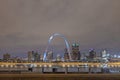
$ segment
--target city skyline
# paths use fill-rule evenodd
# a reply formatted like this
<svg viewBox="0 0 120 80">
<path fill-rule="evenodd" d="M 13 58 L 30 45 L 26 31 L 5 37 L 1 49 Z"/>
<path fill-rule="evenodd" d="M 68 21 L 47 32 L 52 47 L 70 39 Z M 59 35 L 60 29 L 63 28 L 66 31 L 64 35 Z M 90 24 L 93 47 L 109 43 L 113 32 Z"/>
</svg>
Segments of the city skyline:
<svg viewBox="0 0 120 80">
<path fill-rule="evenodd" d="M 92 48 L 88 50 L 77 50 L 77 52 L 80 53 L 81 58 L 82 57 L 88 56 L 89 55 L 91 50 L 94 50 L 96 54 L 97 57 L 100 57 L 103 51 L 106 51 L 108 55 L 109 54 L 111 57 L 115 57 L 116 55 L 116 58 L 120 58 L 120 54 L 119 50 L 117 51 L 115 51 L 107 49 L 99 49 L 97 50 Z M 45 52 L 45 51 L 44 49 L 42 53 L 39 48 L 38 50 L 30 49 L 32 50 L 28 50 L 27 52 L 27 50 L 23 52 L 21 50 L 21 53 L 17 52 L 18 53 L 14 52 L 14 49 L 13 51 L 11 49 L 10 52 L 7 52 L 6 50 L 6 53 L 2 53 L 0 54 L 0 58 L 3 58 L 3 55 L 6 54 L 10 54 L 11 56 L 11 58 L 16 58 L 14 57 L 21 58 L 26 58 L 27 57 L 29 52 L 34 52 L 40 54 L 42 56 L 44 56 Z M 53 55 L 54 58 L 58 56 L 56 55 L 59 55 L 63 58 L 64 57 L 66 52 L 65 53 L 65 49 L 68 49 L 66 48 L 56 48 L 58 49 L 54 48 L 56 49 L 51 48 L 51 46 L 50 46 L 47 51 L 47 54 L 49 54 L 49 52 L 53 52 L 54 57 Z M 73 48 L 74 50 L 73 45 L 74 45 L 73 43 L 70 47 L 70 54 L 73 58 L 73 55 L 77 54 L 73 52 Z M 80 49 L 80 47 L 76 48 L 79 49 Z M 12 52 L 14 53 L 11 53 L 11 50 Z"/>
<path fill-rule="evenodd" d="M 72 1 L 74 0 L 25 0 L 27 1 L 21 0 L 22 1 L 16 0 L 1 0 L 0 3 L 0 56 L 5 53 L 10 53 L 15 55 L 17 54 L 21 55 L 33 50 L 36 51 L 40 51 L 40 53 L 44 53 L 49 37 L 54 33 L 59 33 L 64 35 L 67 39 L 70 45 L 76 42 L 76 43 L 80 44 L 80 51 L 87 51 L 91 48 L 96 48 L 94 49 L 98 51 L 103 49 L 107 49 L 116 53 L 116 52 L 120 52 L 120 39 L 119 35 L 120 31 L 120 10 L 119 12 L 120 4 L 119 6 L 120 2 L 119 0 L 96 0 L 98 1 L 90 0 L 91 1 L 78 0 Z M 63 40 L 59 38 L 55 38 L 52 42 L 57 51 L 58 49 L 62 49 L 64 50 L 63 46 L 65 45 Z"/>
</svg>

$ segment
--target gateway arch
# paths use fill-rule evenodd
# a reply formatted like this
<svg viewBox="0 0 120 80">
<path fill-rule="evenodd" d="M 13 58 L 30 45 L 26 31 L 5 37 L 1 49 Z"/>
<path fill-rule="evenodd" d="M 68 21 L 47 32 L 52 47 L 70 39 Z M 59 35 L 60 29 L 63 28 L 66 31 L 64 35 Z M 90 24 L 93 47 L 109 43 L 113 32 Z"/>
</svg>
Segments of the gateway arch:
<svg viewBox="0 0 120 80">
<path fill-rule="evenodd" d="M 46 61 L 46 58 L 49 46 L 54 37 L 58 36 L 59 37 L 63 39 L 65 43 L 66 47 L 68 51 L 69 59 L 72 60 L 70 52 L 70 49 L 69 44 L 66 38 L 61 34 L 56 33 L 51 36 L 50 37 L 48 41 L 48 44 L 44 53 L 43 60 L 44 61 Z"/>
</svg>

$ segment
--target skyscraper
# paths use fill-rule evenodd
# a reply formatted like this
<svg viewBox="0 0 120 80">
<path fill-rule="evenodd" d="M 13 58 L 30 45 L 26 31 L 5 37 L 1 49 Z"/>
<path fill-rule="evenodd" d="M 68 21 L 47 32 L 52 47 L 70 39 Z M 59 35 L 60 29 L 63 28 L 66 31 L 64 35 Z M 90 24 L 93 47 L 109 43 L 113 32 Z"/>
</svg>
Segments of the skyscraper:
<svg viewBox="0 0 120 80">
<path fill-rule="evenodd" d="M 65 48 L 64 51 L 65 51 L 64 56 L 64 60 L 67 61 L 69 60 L 69 56 L 67 48 Z"/>
<path fill-rule="evenodd" d="M 34 51 L 29 51 L 28 54 L 28 62 L 32 62 L 33 60 L 33 55 Z"/>
<path fill-rule="evenodd" d="M 72 59 L 75 60 L 80 60 L 81 55 L 79 49 L 79 44 L 74 43 L 73 45 L 72 43 Z"/>
<path fill-rule="evenodd" d="M 89 59 L 94 59 L 96 57 L 96 53 L 94 49 L 91 49 L 89 52 Z"/>
<path fill-rule="evenodd" d="M 47 54 L 47 59 L 48 61 L 52 61 L 53 57 L 53 52 L 51 51 L 50 50 Z"/>
<path fill-rule="evenodd" d="M 43 61 L 43 54 L 40 54 L 40 61 Z"/>
<path fill-rule="evenodd" d="M 104 49 L 101 53 L 101 57 L 103 58 L 107 57 L 107 51 L 105 50 Z"/>
<path fill-rule="evenodd" d="M 11 55 L 7 53 L 3 55 L 3 59 L 4 61 L 8 61 L 11 57 Z"/>
<path fill-rule="evenodd" d="M 36 62 L 40 61 L 40 54 L 39 56 L 38 52 L 34 52 L 32 53 L 33 57 L 35 63 Z"/>
<path fill-rule="evenodd" d="M 109 54 L 108 54 L 107 50 L 103 50 L 101 53 L 101 59 L 105 62 L 107 62 L 110 58 Z"/>
<path fill-rule="evenodd" d="M 56 60 L 57 61 L 61 61 L 61 56 L 58 54 L 57 53 Z"/>
</svg>

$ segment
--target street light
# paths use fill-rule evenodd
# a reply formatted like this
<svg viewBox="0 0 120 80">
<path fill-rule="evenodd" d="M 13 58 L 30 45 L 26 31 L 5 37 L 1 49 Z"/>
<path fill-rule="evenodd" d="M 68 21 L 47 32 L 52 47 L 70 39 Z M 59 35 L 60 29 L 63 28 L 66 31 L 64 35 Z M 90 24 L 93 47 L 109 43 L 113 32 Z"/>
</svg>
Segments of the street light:
<svg viewBox="0 0 120 80">
<path fill-rule="evenodd" d="M 72 65 L 72 67 L 75 67 L 75 65 Z"/>
<path fill-rule="evenodd" d="M 47 65 L 44 65 L 44 67 L 47 67 Z"/>
<path fill-rule="evenodd" d="M 13 65 L 10 65 L 11 68 L 13 68 Z"/>
<path fill-rule="evenodd" d="M 1 65 L 2 69 L 4 66 L 5 65 Z"/>
<path fill-rule="evenodd" d="M 65 67 L 64 63 L 62 66 L 63 67 Z"/>
<path fill-rule="evenodd" d="M 52 65 L 49 65 L 49 67 L 52 67 Z"/>
<path fill-rule="evenodd" d="M 39 65 L 39 67 L 42 67 L 42 65 Z"/>
<path fill-rule="evenodd" d="M 67 67 L 70 67 L 70 65 L 67 65 Z"/>
</svg>

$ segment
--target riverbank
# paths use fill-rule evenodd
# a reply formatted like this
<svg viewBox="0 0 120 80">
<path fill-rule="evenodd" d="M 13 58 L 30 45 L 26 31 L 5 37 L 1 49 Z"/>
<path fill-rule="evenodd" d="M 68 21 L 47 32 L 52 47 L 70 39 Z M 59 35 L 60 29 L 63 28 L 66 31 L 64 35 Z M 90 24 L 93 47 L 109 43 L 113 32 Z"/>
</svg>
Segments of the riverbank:
<svg viewBox="0 0 120 80">
<path fill-rule="evenodd" d="M 120 80 L 120 74 L 45 74 L 31 73 L 26 74 L 22 73 L 24 74 L 0 74 L 0 80 Z"/>
</svg>

